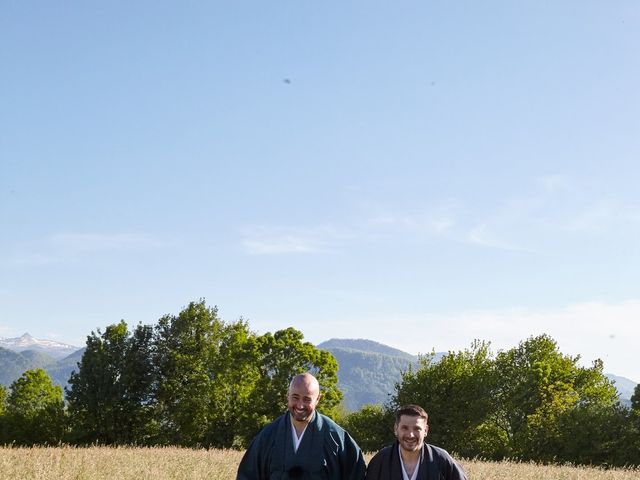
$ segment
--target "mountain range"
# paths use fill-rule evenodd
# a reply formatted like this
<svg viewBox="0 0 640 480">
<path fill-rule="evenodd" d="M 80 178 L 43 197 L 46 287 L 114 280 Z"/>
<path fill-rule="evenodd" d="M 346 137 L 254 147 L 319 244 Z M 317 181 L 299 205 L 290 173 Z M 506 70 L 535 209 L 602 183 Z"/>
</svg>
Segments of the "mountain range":
<svg viewBox="0 0 640 480">
<path fill-rule="evenodd" d="M 400 381 L 402 372 L 418 364 L 418 357 L 383 344 L 365 339 L 340 339 L 334 338 L 321 343 L 317 347 L 330 352 L 335 356 L 339 364 L 338 385 L 344 396 L 344 405 L 348 411 L 357 411 L 365 404 L 385 404 L 395 391 L 395 384 Z M 0 384 L 8 386 L 28 369 L 44 368 L 54 383 L 66 387 L 71 374 L 81 359 L 84 349 L 54 341 L 36 339 L 26 333 L 19 338 L 0 338 Z M 614 381 L 622 403 L 629 406 L 631 397 L 637 384 L 632 380 L 612 374 L 605 374 L 609 379 Z M 445 353 L 439 351 L 435 356 L 435 361 L 439 360 Z"/>
<path fill-rule="evenodd" d="M 66 387 L 72 371 L 77 368 L 77 364 L 81 359 L 84 348 L 77 347 L 49 340 L 39 340 L 32 337 L 27 333 L 17 338 L 0 338 L 0 384 L 8 386 L 22 375 L 26 370 L 38 368 L 42 368 L 48 373 L 54 384 Z"/>
<path fill-rule="evenodd" d="M 79 349 L 78 347 L 50 340 L 43 340 L 37 339 L 26 333 L 21 336 L 16 338 L 0 338 L 0 348 L 7 349 L 16 352 L 22 352 L 29 351 L 42 353 L 54 359 L 61 359 L 73 353 Z"/>
</svg>

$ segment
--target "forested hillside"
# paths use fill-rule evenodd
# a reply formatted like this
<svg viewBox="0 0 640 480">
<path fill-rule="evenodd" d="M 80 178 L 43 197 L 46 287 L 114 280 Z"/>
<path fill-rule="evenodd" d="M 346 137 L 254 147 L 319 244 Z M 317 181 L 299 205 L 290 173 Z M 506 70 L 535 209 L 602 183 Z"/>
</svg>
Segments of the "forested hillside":
<svg viewBox="0 0 640 480">
<path fill-rule="evenodd" d="M 343 404 L 350 411 L 356 411 L 366 404 L 383 404 L 387 403 L 394 391 L 396 383 L 400 380 L 401 372 L 406 371 L 411 364 L 417 364 L 417 357 L 397 349 L 373 341 L 361 339 L 332 339 L 317 345 L 321 349 L 326 350 L 333 354 L 339 364 L 338 377 L 338 385 L 344 395 Z"/>
<path fill-rule="evenodd" d="M 72 371 L 77 368 L 77 364 L 81 359 L 84 349 L 81 349 L 62 359 L 57 359 L 42 351 L 28 350 L 17 352 L 0 347 L 0 385 L 8 386 L 22 375 L 26 370 L 41 368 L 45 370 L 52 380 L 54 384 L 64 387 L 68 386 L 68 382 Z"/>
</svg>

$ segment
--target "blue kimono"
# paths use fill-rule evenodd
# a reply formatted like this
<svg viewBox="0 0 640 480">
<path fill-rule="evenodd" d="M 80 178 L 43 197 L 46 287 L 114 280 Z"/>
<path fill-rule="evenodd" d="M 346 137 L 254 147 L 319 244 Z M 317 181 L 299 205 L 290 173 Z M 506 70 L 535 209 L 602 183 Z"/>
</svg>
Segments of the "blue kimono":
<svg viewBox="0 0 640 480">
<path fill-rule="evenodd" d="M 286 413 L 262 429 L 252 442 L 242 458 L 238 469 L 237 480 L 286 480 L 291 479 L 364 480 L 366 466 L 361 450 L 347 432 L 329 418 L 315 411 L 314 417 L 308 425 L 296 453 L 294 449 L 290 414 Z"/>
</svg>

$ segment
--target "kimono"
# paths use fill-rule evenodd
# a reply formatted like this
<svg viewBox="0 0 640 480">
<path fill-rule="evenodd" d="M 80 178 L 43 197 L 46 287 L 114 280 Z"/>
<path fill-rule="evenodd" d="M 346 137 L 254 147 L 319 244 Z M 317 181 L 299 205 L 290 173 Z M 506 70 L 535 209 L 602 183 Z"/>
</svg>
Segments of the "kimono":
<svg viewBox="0 0 640 480">
<path fill-rule="evenodd" d="M 417 475 L 417 480 L 468 480 L 461 466 L 444 449 L 425 443 L 423 446 L 423 452 Z M 370 460 L 366 473 L 366 480 L 403 480 L 402 467 L 400 462 L 399 445 L 397 441 L 390 446 L 385 447 L 381 450 Z"/>
<path fill-rule="evenodd" d="M 293 479 L 352 480 L 364 480 L 366 466 L 362 451 L 348 433 L 329 418 L 315 411 L 314 417 L 307 426 L 297 451 L 294 451 L 290 414 L 286 413 L 264 428 L 253 440 L 241 460 L 237 474 L 237 480 L 284 480 Z"/>
</svg>

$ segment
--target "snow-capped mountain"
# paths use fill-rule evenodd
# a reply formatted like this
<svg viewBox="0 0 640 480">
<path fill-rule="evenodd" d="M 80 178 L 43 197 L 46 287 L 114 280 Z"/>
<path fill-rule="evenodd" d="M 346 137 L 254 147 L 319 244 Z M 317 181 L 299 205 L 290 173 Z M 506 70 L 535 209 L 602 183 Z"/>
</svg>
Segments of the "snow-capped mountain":
<svg viewBox="0 0 640 480">
<path fill-rule="evenodd" d="M 0 338 L 0 347 L 17 352 L 22 352 L 28 350 L 35 350 L 46 354 L 56 359 L 63 358 L 80 349 L 80 347 L 70 345 L 50 340 L 42 340 L 34 338 L 30 334 L 26 333 L 21 336 L 16 338 Z"/>
</svg>

